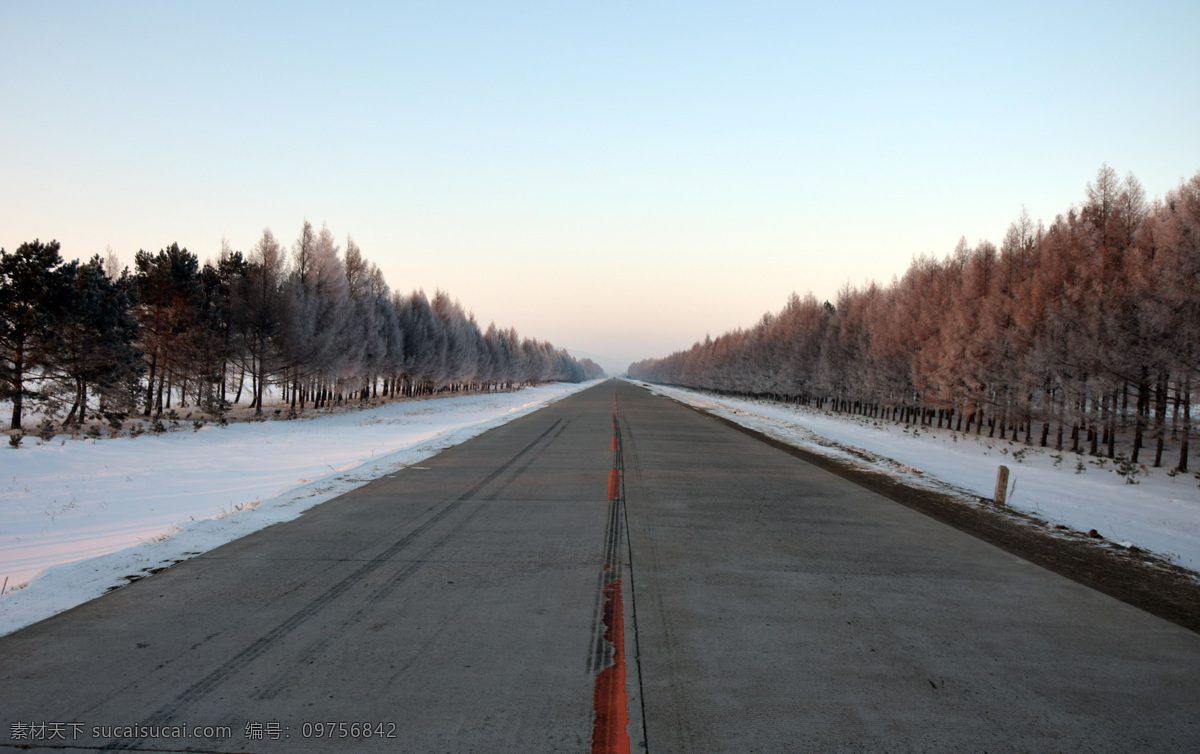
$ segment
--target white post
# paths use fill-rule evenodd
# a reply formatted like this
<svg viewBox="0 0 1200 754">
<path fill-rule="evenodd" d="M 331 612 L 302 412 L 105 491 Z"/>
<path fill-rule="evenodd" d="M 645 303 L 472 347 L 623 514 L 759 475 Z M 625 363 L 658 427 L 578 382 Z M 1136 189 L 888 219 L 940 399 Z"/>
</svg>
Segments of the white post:
<svg viewBox="0 0 1200 754">
<path fill-rule="evenodd" d="M 1009 468 L 1001 464 L 998 469 L 994 498 L 994 502 L 998 505 L 1006 505 L 1006 500 L 1009 476 Z"/>
</svg>

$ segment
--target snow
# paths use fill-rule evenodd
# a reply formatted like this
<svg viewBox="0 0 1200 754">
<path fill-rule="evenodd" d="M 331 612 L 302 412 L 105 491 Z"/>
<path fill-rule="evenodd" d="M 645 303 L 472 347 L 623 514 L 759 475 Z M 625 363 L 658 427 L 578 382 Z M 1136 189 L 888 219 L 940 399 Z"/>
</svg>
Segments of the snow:
<svg viewBox="0 0 1200 754">
<path fill-rule="evenodd" d="M 389 403 L 377 408 L 295 420 L 273 420 L 193 428 L 190 422 L 164 434 L 110 439 L 64 439 L 40 442 L 30 435 L 18 449 L 0 448 L 0 636 L 99 596 L 110 589 L 270 525 L 299 516 L 306 509 L 482 433 L 596 383 L 551 384 L 508 393 L 477 394 Z"/>
<path fill-rule="evenodd" d="M 94 440 L 61 439 L 42 444 L 30 435 L 18 450 L 0 448 L 0 585 L 7 579 L 0 601 L 0 635 L 53 615 L 142 576 L 278 522 L 295 518 L 304 510 L 594 384 L 551 384 L 512 393 L 482 394 L 390 403 L 378 408 L 301 420 L 253 422 L 192 430 L 190 423 L 164 434 Z M 998 465 L 1010 467 L 1010 506 L 1081 532 L 1095 529 L 1110 541 L 1149 550 L 1193 571 L 1200 570 L 1200 491 L 1192 474 L 1169 475 L 1166 469 L 1139 468 L 1132 485 L 1105 459 L 926 427 L 912 427 L 771 402 L 729 398 L 653 385 L 651 390 L 735 421 L 782 441 L 967 499 L 992 498 Z"/>
<path fill-rule="evenodd" d="M 1193 572 L 1200 571 L 1200 474 L 1172 474 L 1168 468 L 1136 467 L 1136 474 L 1122 475 L 1113 461 L 1069 452 L 1033 446 L 930 427 L 918 427 L 768 401 L 740 399 L 657 385 L 646 385 L 653 391 L 720 416 L 786 443 L 902 479 L 907 483 L 948 492 L 975 505 L 994 496 L 998 466 L 1010 468 L 1008 505 L 1048 523 L 1083 532 L 1093 529 L 1110 541 L 1147 550 Z"/>
</svg>

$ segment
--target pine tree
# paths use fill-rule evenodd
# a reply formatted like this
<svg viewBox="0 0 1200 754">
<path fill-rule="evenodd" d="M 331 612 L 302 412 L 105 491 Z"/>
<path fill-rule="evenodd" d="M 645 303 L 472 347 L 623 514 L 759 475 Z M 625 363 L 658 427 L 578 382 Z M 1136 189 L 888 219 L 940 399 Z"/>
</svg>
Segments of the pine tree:
<svg viewBox="0 0 1200 754">
<path fill-rule="evenodd" d="M 140 375 L 141 365 L 135 343 L 138 333 L 138 324 L 132 313 L 133 285 L 127 274 L 114 281 L 107 276 L 104 263 L 98 255 L 85 264 L 74 262 L 63 267 L 64 281 L 69 293 L 56 321 L 53 340 L 54 352 L 50 369 L 66 387 L 72 403 L 64 423 L 86 422 L 90 387 L 114 395 Z M 123 414 L 131 407 L 120 405 L 120 399 L 110 402 L 109 408 Z"/>
<path fill-rule="evenodd" d="M 0 399 L 12 401 L 10 429 L 21 430 L 25 400 L 39 396 L 29 388 L 29 381 L 44 365 L 53 352 L 53 328 L 65 302 L 65 283 L 61 269 L 60 244 L 56 241 L 45 243 L 35 241 L 21 244 L 12 255 L 0 248 Z"/>
<path fill-rule="evenodd" d="M 203 297 L 198 257 L 174 243 L 155 254 L 139 250 L 135 257 L 135 277 L 138 293 L 138 301 L 135 311 L 140 327 L 140 346 L 147 364 L 148 375 L 143 412 L 148 417 L 153 411 L 161 411 L 170 404 L 169 384 L 187 373 L 197 353 L 196 342 L 199 330 L 199 310 Z"/>
</svg>

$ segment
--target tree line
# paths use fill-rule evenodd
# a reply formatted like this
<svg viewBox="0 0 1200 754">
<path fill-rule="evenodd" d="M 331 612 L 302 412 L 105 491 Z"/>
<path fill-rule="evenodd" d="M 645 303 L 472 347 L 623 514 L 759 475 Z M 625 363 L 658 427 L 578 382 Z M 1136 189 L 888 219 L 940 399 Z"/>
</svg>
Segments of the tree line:
<svg viewBox="0 0 1200 754">
<path fill-rule="evenodd" d="M 513 328 L 480 327 L 473 315 L 444 291 L 393 293 L 379 270 L 349 237 L 343 252 L 326 226 L 317 231 L 307 220 L 289 253 L 268 228 L 250 252 L 232 251 L 225 242 L 217 260 L 201 264 L 197 256 L 175 243 L 155 253 L 138 251 L 132 268 L 120 269 L 114 255 L 64 263 L 58 241 L 23 243 L 13 254 L 0 249 L 0 397 L 12 403 L 10 429 L 19 430 L 30 404 L 46 415 L 64 415 L 63 425 L 82 425 L 92 410 L 117 423 L 132 415 L 154 416 L 177 405 L 194 405 L 217 415 L 246 398 L 259 415 L 270 389 L 292 410 L 347 402 L 449 391 L 484 391 L 549 381 L 583 381 L 604 375 L 599 366 L 587 359 L 578 360 L 547 342 L 520 337 Z"/>
<path fill-rule="evenodd" d="M 774 398 L 897 421 L 916 422 L 1015 440 L 1114 458 L 1118 432 L 1131 443 L 1130 459 L 1134 464 L 1153 441 L 1153 466 L 1162 465 L 1165 439 L 1180 440 L 1177 470 L 1187 471 L 1193 390 L 1200 378 L 1200 173 L 1152 202 L 1132 174 L 1122 179 L 1106 164 L 1088 186 L 1083 204 L 1057 216 L 1048 229 L 1024 212 L 1011 224 L 999 248 L 985 240 L 972 247 L 963 239 L 946 258 L 916 257 L 904 275 L 887 285 L 843 286 L 833 302 L 793 294 L 780 312 L 766 314 L 754 326 L 707 338 L 685 351 L 632 364 L 628 373 L 645 380 L 735 394 Z"/>
</svg>

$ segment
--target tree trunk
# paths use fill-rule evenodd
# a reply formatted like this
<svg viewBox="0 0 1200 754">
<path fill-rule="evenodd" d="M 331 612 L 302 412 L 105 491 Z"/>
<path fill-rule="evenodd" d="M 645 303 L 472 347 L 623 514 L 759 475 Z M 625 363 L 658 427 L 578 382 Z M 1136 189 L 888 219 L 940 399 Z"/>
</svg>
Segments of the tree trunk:
<svg viewBox="0 0 1200 754">
<path fill-rule="evenodd" d="M 1180 441 L 1180 455 L 1177 470 L 1181 472 L 1188 472 L 1188 464 L 1190 428 L 1190 376 L 1184 381 L 1182 403 L 1182 429 Z"/>
<path fill-rule="evenodd" d="M 265 380 L 259 369 L 255 376 L 255 386 L 256 390 L 255 401 L 255 415 L 259 417 L 262 413 L 263 403 L 263 398 L 265 390 Z"/>
<path fill-rule="evenodd" d="M 144 412 L 144 416 L 150 417 L 154 404 L 154 400 L 155 384 L 157 368 L 157 353 L 152 353 L 150 361 L 145 403 Z"/>
<path fill-rule="evenodd" d="M 78 384 L 76 384 L 73 402 L 71 407 L 63 422 L 64 427 L 69 426 L 72 422 L 79 407 L 79 401 Z"/>
<path fill-rule="evenodd" d="M 1108 452 L 1108 458 L 1112 459 L 1115 458 L 1115 439 L 1117 428 L 1117 404 L 1119 403 L 1120 391 L 1113 395 L 1113 409 L 1109 414 Z"/>
<path fill-rule="evenodd" d="M 245 369 L 244 366 L 240 369 L 237 387 L 233 404 L 235 405 L 239 403 L 243 389 L 245 373 Z"/>
<path fill-rule="evenodd" d="M 1131 459 L 1133 463 L 1138 463 L 1140 451 L 1144 443 L 1144 417 L 1148 411 L 1149 395 L 1149 385 L 1147 381 L 1138 382 L 1135 409 L 1135 428 Z"/>
<path fill-rule="evenodd" d="M 155 411 L 160 414 L 163 410 L 163 394 L 166 384 L 167 371 L 165 365 L 164 365 L 160 372 L 158 384 L 156 392 L 155 407 Z"/>
</svg>

